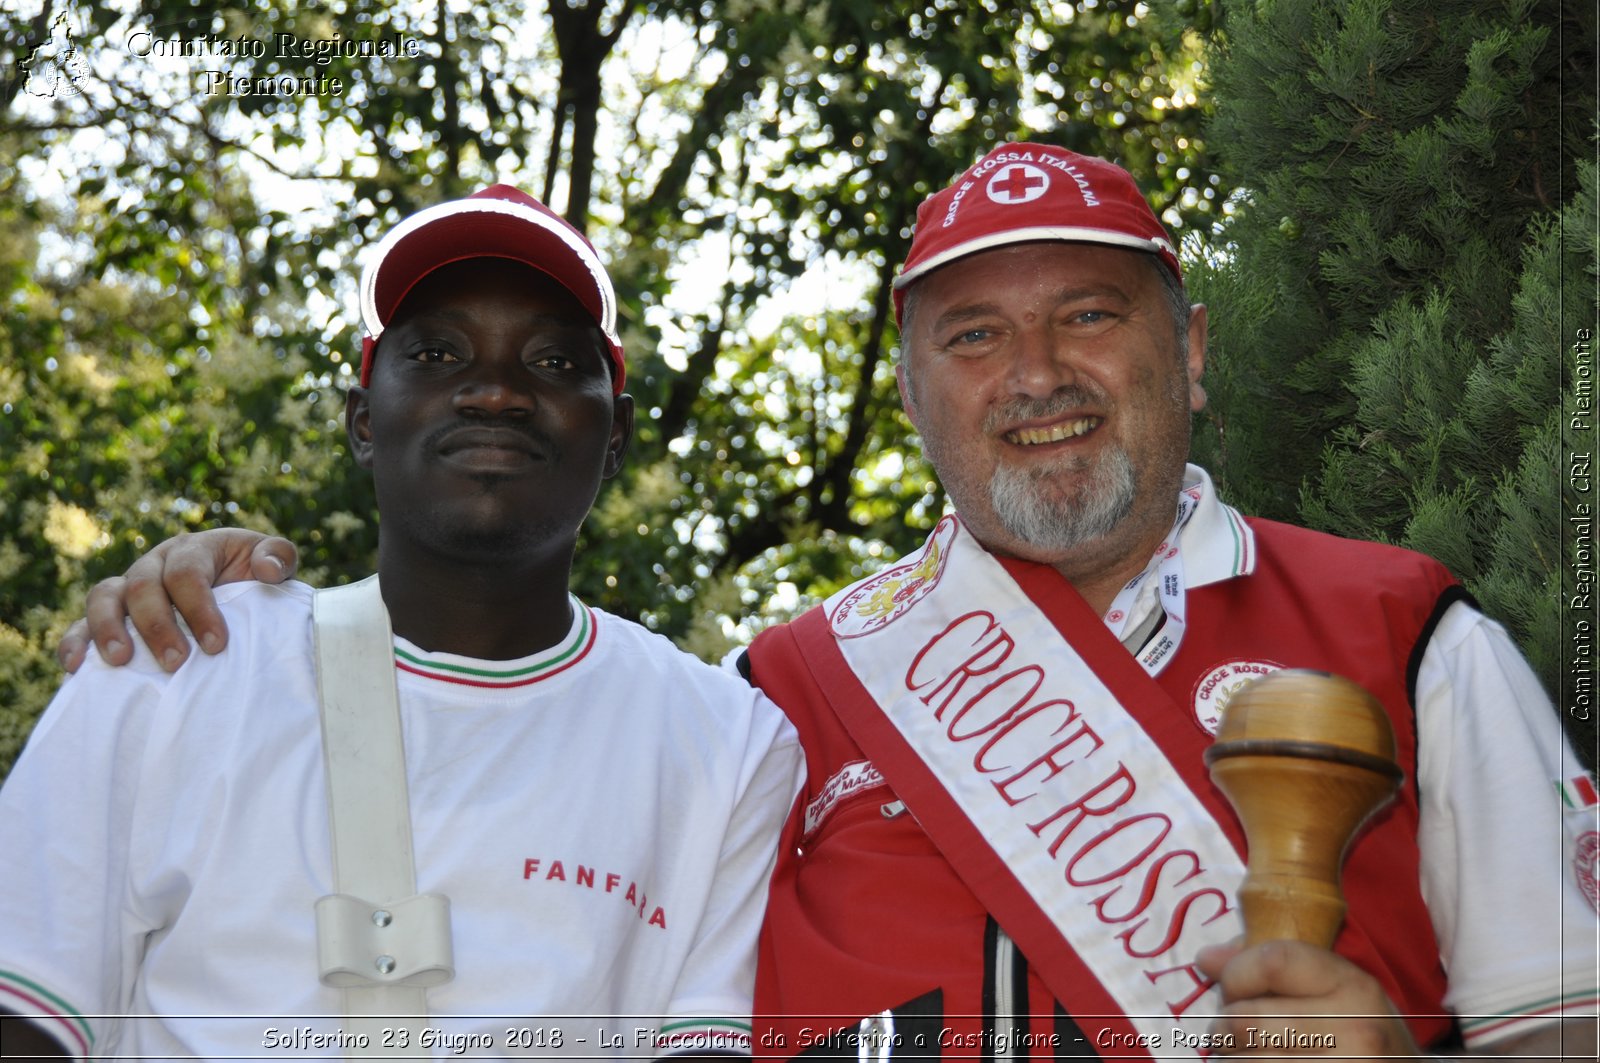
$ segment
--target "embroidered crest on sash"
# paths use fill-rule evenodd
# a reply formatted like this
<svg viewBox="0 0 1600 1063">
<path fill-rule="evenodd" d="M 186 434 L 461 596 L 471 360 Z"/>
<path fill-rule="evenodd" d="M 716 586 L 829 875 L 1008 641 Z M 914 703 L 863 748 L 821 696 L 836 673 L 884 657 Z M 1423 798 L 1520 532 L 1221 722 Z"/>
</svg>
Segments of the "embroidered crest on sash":
<svg viewBox="0 0 1600 1063">
<path fill-rule="evenodd" d="M 1203 732 L 1214 737 L 1217 732 L 1222 714 L 1231 698 L 1247 683 L 1284 667 L 1281 663 L 1259 660 L 1237 660 L 1222 663 L 1206 672 L 1196 683 L 1193 696 L 1194 721 Z"/>
<path fill-rule="evenodd" d="M 947 561 L 949 547 L 955 536 L 956 527 L 954 519 L 947 516 L 941 520 L 923 547 L 900 562 L 849 590 L 829 614 L 830 627 L 838 638 L 854 638 L 880 630 L 899 618 L 936 586 Z"/>
</svg>

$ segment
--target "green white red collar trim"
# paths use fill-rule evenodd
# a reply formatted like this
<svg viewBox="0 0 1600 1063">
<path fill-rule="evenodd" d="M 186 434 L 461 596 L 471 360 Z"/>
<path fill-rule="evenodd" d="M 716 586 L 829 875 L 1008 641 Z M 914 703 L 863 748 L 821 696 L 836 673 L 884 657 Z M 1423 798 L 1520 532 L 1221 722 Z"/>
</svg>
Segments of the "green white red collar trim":
<svg viewBox="0 0 1600 1063">
<path fill-rule="evenodd" d="M 521 687 L 546 680 L 576 665 L 588 655 L 596 639 L 597 625 L 592 611 L 576 598 L 569 596 L 573 612 L 573 623 L 567 635 L 557 644 L 533 655 L 510 661 L 487 661 L 446 653 L 429 653 L 400 638 L 395 639 L 395 664 L 399 671 L 457 685 L 493 689 L 503 689 Z"/>
<path fill-rule="evenodd" d="M 84 1016 L 63 999 L 39 983 L 15 971 L 0 968 L 0 1006 L 9 1011 L 29 1015 L 34 1022 L 50 1031 L 62 1044 L 73 1046 L 76 1055 L 87 1058 L 94 1054 L 96 1036 L 93 1028 Z"/>
<path fill-rule="evenodd" d="M 1188 464 L 1183 485 L 1186 492 L 1198 491 L 1199 505 L 1179 536 L 1187 584 L 1191 589 L 1250 574 L 1255 570 L 1257 559 L 1254 531 L 1238 512 L 1220 500 L 1208 474 L 1199 466 Z"/>
</svg>

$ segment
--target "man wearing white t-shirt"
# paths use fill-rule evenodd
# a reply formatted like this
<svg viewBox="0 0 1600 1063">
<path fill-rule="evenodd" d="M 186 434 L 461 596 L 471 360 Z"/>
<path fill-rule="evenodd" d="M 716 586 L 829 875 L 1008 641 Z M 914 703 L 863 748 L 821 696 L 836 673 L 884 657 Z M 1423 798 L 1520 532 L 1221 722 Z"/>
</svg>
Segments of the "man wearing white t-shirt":
<svg viewBox="0 0 1600 1063">
<path fill-rule="evenodd" d="M 799 780 L 795 730 L 764 696 L 637 626 L 582 604 L 567 591 L 577 534 L 603 480 L 618 472 L 633 429 L 610 282 L 591 246 L 565 222 L 519 190 L 498 186 L 407 218 L 378 245 L 362 279 L 362 314 L 370 336 L 346 416 L 352 454 L 374 477 L 381 518 L 378 576 L 394 642 L 377 653 L 397 692 L 418 897 L 447 897 L 445 939 L 411 985 L 426 987 L 426 1024 L 396 1024 L 355 1045 L 340 988 L 405 975 L 410 940 L 387 949 L 383 932 L 409 923 L 411 909 L 358 911 L 354 935 L 374 934 L 382 954 L 331 974 L 319 954 L 320 901 L 339 892 L 330 836 L 311 589 L 243 583 L 218 595 L 233 637 L 225 652 L 171 675 L 141 646 L 126 669 L 90 660 L 49 707 L 0 794 L 0 1003 L 6 1052 L 154 1058 L 366 1054 L 643 1057 L 700 1050 L 748 1054 L 754 947 L 779 828 Z"/>
</svg>

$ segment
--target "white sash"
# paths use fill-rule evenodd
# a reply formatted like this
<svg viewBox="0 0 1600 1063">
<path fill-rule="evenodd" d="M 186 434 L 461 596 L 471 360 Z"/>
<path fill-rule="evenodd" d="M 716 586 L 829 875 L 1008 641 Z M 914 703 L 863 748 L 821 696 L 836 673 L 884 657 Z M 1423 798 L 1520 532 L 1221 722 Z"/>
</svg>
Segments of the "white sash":
<svg viewBox="0 0 1600 1063">
<path fill-rule="evenodd" d="M 320 981 L 343 990 L 349 1056 L 430 1057 L 419 1036 L 427 1023 L 426 988 L 448 982 L 454 975 L 448 899 L 441 894 L 416 894 L 408 793 L 389 620 L 375 576 L 351 585 L 315 592 L 313 608 L 318 678 L 336 892 L 316 901 Z"/>
<path fill-rule="evenodd" d="M 1149 712 L 1171 702 L 1069 586 L 1052 572 L 1050 617 L 955 518 L 946 517 L 919 551 L 882 573 L 835 595 L 824 606 L 834 646 L 875 706 L 848 708 L 849 695 L 834 699 L 842 719 L 931 837 L 1063 1001 L 1071 1005 L 1072 957 L 1061 956 L 1060 938 L 1108 993 L 1144 1043 L 1104 1046 L 1164 1056 L 1196 1056 L 1221 994 L 1190 966 L 1197 950 L 1241 933 L 1234 897 L 1245 872 L 1241 859 L 1211 814 L 1118 697 Z M 1068 621 L 1081 651 L 1057 627 Z"/>
</svg>

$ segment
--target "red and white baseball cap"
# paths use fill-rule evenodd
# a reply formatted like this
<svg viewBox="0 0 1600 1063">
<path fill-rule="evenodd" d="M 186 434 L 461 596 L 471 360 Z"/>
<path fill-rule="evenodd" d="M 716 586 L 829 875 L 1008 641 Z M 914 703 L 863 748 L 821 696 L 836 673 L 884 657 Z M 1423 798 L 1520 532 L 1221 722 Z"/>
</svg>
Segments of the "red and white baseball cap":
<svg viewBox="0 0 1600 1063">
<path fill-rule="evenodd" d="M 905 289 L 922 276 L 961 257 L 1021 242 L 1064 241 L 1110 244 L 1153 253 L 1178 277 L 1182 278 L 1175 246 L 1127 171 L 1107 161 L 1047 145 L 1012 142 L 989 152 L 949 187 L 929 197 L 919 206 L 911 249 L 894 285 L 897 320 L 902 314 Z"/>
<path fill-rule="evenodd" d="M 453 262 L 482 257 L 497 257 L 522 262 L 544 273 L 566 288 L 592 317 L 605 338 L 614 366 L 614 393 L 621 393 L 625 379 L 623 351 L 616 329 L 616 298 L 611 280 L 592 245 L 572 225 L 537 200 L 510 185 L 497 184 L 462 199 L 427 207 L 398 224 L 378 243 L 363 271 L 360 288 L 361 315 L 368 335 L 364 338 L 361 383 L 367 385 L 378 339 L 408 292 L 430 273 Z"/>
</svg>

